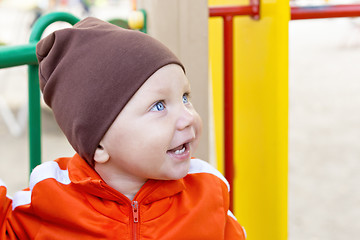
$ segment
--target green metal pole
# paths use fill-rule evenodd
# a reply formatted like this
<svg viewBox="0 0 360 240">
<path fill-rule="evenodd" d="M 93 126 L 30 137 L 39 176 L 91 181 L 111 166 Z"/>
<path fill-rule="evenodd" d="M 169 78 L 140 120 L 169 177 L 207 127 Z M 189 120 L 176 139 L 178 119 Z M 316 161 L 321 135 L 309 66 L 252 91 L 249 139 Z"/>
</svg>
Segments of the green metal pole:
<svg viewBox="0 0 360 240">
<path fill-rule="evenodd" d="M 40 98 L 40 93 L 38 71 L 38 65 L 28 65 L 28 82 L 29 106 L 29 141 L 30 163 L 30 172 L 38 165 L 41 163 L 41 121 Z M 67 22 L 73 25 L 79 21 L 78 18 L 68 13 L 62 12 L 54 12 L 43 16 L 38 19 L 34 25 L 29 41 L 30 45 L 36 44 L 40 39 L 45 29 L 51 24 L 55 22 L 60 21 Z"/>
<path fill-rule="evenodd" d="M 146 33 L 147 33 L 147 14 L 145 10 L 144 9 L 140 9 L 141 13 L 142 12 L 144 16 L 144 24 L 142 29 L 140 29 L 141 32 Z"/>
<path fill-rule="evenodd" d="M 38 65 L 28 65 L 28 95 L 29 99 L 28 103 L 29 109 L 29 140 L 30 174 L 34 168 L 41 163 L 41 115 L 40 98 L 38 70 Z"/>
</svg>

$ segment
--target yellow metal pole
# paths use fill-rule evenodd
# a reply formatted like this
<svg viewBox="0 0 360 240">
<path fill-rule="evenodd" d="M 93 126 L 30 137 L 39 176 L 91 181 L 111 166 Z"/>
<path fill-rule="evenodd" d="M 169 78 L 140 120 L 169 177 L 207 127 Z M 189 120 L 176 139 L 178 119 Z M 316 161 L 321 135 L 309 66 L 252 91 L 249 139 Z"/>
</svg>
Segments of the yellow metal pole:
<svg viewBox="0 0 360 240">
<path fill-rule="evenodd" d="M 261 0 L 260 11 L 260 20 L 255 21 L 248 17 L 236 17 L 234 23 L 234 133 L 234 152 L 235 170 L 234 193 L 234 212 L 240 223 L 246 228 L 249 240 L 287 240 L 287 185 L 288 163 L 288 24 L 290 17 L 289 0 Z M 221 46 L 218 39 L 219 35 L 211 32 L 219 32 L 221 27 L 216 21 L 211 19 L 209 23 L 209 54 L 212 70 L 214 101 L 219 103 L 221 98 L 221 73 L 224 69 L 217 64 L 218 50 Z M 209 5 L 248 5 L 250 0 L 210 0 Z M 217 120 L 219 113 L 219 106 L 214 106 L 216 138 L 223 129 Z M 218 155 L 223 148 L 222 143 L 216 140 Z"/>
<path fill-rule="evenodd" d="M 209 70 L 211 82 L 210 85 L 212 89 L 213 96 L 213 116 L 215 152 L 215 156 L 218 170 L 224 174 L 224 136 L 223 131 L 224 120 L 223 118 L 224 114 L 223 87 L 223 41 L 223 24 L 221 18 L 210 18 L 209 21 Z"/>
</svg>

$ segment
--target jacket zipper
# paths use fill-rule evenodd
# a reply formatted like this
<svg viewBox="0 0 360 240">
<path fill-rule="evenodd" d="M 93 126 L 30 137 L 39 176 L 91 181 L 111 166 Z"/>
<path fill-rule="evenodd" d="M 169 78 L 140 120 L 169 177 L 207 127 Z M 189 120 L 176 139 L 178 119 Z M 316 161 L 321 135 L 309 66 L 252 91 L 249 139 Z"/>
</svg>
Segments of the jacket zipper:
<svg viewBox="0 0 360 240">
<path fill-rule="evenodd" d="M 133 239 L 136 240 L 137 240 L 137 231 L 139 218 L 139 214 L 138 203 L 137 201 L 132 201 L 132 207 L 133 221 L 132 225 Z"/>
</svg>

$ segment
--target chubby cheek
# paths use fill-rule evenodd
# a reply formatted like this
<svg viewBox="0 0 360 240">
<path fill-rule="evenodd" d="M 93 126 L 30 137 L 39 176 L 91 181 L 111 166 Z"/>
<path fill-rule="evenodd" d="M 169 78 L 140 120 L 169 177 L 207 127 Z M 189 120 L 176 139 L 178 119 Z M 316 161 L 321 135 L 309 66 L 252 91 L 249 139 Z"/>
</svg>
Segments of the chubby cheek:
<svg viewBox="0 0 360 240">
<path fill-rule="evenodd" d="M 167 131 L 163 130 L 165 127 L 160 125 L 158 126 L 153 126 L 146 128 L 138 128 L 133 134 L 129 135 L 129 146 L 132 150 L 131 153 L 134 157 L 138 157 L 143 160 L 150 164 L 155 166 L 159 164 L 164 160 L 168 145 L 171 139 Z"/>
</svg>

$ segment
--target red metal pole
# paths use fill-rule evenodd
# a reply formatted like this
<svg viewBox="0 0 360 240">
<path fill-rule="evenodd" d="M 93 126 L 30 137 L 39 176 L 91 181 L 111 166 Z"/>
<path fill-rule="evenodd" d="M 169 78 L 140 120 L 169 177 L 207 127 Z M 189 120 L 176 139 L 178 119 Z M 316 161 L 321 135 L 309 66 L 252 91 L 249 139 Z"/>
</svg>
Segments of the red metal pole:
<svg viewBox="0 0 360 240">
<path fill-rule="evenodd" d="M 228 15 L 224 17 L 224 76 L 224 141 L 225 163 L 225 176 L 229 183 L 231 191 L 233 191 L 234 172 L 233 151 L 233 92 L 233 15 Z M 233 211 L 233 195 L 234 194 L 230 193 L 230 210 Z"/>
<path fill-rule="evenodd" d="M 291 7 L 291 20 L 311 19 L 326 18 L 352 17 L 359 17 L 360 15 L 360 4 L 355 4 L 353 5 L 330 5 L 311 7 Z"/>
</svg>

